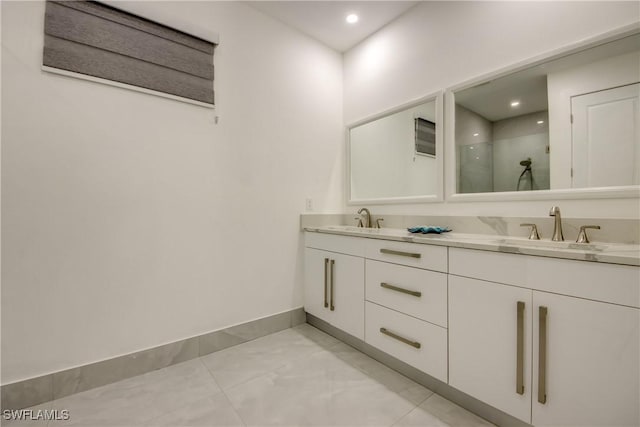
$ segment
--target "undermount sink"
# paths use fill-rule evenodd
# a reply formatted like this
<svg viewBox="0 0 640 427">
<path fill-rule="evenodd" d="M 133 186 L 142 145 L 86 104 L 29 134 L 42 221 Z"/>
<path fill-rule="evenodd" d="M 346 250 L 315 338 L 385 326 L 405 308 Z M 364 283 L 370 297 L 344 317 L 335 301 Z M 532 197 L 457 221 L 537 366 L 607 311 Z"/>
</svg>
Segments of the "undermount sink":
<svg viewBox="0 0 640 427">
<path fill-rule="evenodd" d="M 603 251 L 612 248 L 613 245 L 607 244 L 581 243 L 577 243 L 569 241 L 556 241 L 534 240 L 511 238 L 500 238 L 494 240 L 494 243 L 509 246 L 518 246 L 557 249 L 566 249 L 590 251 Z"/>
<path fill-rule="evenodd" d="M 380 229 L 374 228 L 368 228 L 352 226 L 327 226 L 326 229 L 340 231 L 361 232 L 378 232 L 379 230 Z"/>
<path fill-rule="evenodd" d="M 369 235 L 394 236 L 392 237 L 405 237 L 409 234 L 405 229 L 385 228 L 372 228 L 360 227 L 344 225 L 334 226 L 326 226 L 322 228 L 331 231 L 337 231 L 355 233 Z"/>
</svg>

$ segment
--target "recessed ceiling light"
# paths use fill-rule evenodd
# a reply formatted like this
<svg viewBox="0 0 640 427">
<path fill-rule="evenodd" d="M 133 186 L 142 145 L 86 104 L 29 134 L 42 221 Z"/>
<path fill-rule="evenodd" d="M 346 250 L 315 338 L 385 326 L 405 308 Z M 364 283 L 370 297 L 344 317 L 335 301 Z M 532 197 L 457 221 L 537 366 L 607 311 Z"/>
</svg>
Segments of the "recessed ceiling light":
<svg viewBox="0 0 640 427">
<path fill-rule="evenodd" d="M 537 124 L 544 124 L 544 121 L 543 120 L 539 120 L 538 122 L 537 120 Z"/>
<path fill-rule="evenodd" d="M 475 137 L 479 136 L 479 133 L 474 133 L 473 136 Z"/>
<path fill-rule="evenodd" d="M 354 14 L 350 14 L 346 17 L 346 21 L 351 24 L 357 23 L 359 19 L 358 15 Z"/>
<path fill-rule="evenodd" d="M 518 100 L 514 101 L 513 101 L 510 103 L 511 107 L 516 107 L 520 105 L 520 101 L 516 101 Z"/>
<path fill-rule="evenodd" d="M 472 150 L 475 148 L 472 146 L 470 146 L 469 149 Z"/>
</svg>

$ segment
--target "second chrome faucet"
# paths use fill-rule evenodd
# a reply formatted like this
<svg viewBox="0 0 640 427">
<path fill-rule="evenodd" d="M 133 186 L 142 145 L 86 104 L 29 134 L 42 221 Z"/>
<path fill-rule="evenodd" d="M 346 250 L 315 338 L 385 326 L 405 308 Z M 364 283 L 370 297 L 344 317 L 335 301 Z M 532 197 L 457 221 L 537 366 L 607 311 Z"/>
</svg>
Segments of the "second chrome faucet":
<svg viewBox="0 0 640 427">
<path fill-rule="evenodd" d="M 356 218 L 359 220 L 358 226 L 361 226 L 367 228 L 371 228 L 371 215 L 370 211 L 366 208 L 362 208 L 356 213 L 360 216 Z"/>
<path fill-rule="evenodd" d="M 563 235 L 561 218 L 560 209 L 558 206 L 554 206 L 550 209 L 549 216 L 555 217 L 554 224 L 554 229 L 551 241 L 564 241 L 564 237 Z"/>
</svg>

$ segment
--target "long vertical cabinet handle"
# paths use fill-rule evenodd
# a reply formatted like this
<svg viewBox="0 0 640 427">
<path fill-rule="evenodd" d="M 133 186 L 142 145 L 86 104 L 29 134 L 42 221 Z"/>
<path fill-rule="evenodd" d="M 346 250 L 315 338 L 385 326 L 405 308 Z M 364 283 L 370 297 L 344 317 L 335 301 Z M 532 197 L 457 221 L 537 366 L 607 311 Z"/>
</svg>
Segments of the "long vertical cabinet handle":
<svg viewBox="0 0 640 427">
<path fill-rule="evenodd" d="M 327 296 L 328 290 L 328 282 L 327 284 L 328 278 L 328 274 L 327 270 L 329 262 L 329 258 L 325 258 L 324 261 L 324 307 L 327 308 L 328 306 L 328 294 Z"/>
<path fill-rule="evenodd" d="M 516 393 L 521 395 L 524 394 L 524 317 L 525 303 L 521 301 L 517 301 L 517 332 L 516 355 Z"/>
<path fill-rule="evenodd" d="M 546 392 L 546 358 L 547 350 L 546 352 L 547 340 L 547 307 L 539 306 L 539 335 L 538 378 L 538 403 L 545 404 L 547 399 Z"/>
<path fill-rule="evenodd" d="M 333 311 L 335 310 L 334 299 L 335 294 L 334 287 L 334 268 L 335 260 L 331 259 L 333 260 L 330 260 L 330 289 L 331 293 L 330 300 L 330 310 Z"/>
</svg>

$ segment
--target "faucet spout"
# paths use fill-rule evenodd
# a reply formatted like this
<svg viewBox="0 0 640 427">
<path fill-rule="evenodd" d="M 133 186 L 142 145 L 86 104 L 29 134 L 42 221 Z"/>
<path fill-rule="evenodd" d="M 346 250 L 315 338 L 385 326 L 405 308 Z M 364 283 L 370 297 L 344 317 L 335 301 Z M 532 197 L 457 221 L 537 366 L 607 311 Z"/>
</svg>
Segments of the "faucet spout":
<svg viewBox="0 0 640 427">
<path fill-rule="evenodd" d="M 371 215 L 370 211 L 366 208 L 361 208 L 357 213 L 362 216 L 364 217 L 363 224 L 364 228 L 371 228 Z"/>
<path fill-rule="evenodd" d="M 563 235 L 561 218 L 560 207 L 554 206 L 550 209 L 549 216 L 554 216 L 554 228 L 553 235 L 551 241 L 564 241 L 564 237 Z"/>
</svg>

